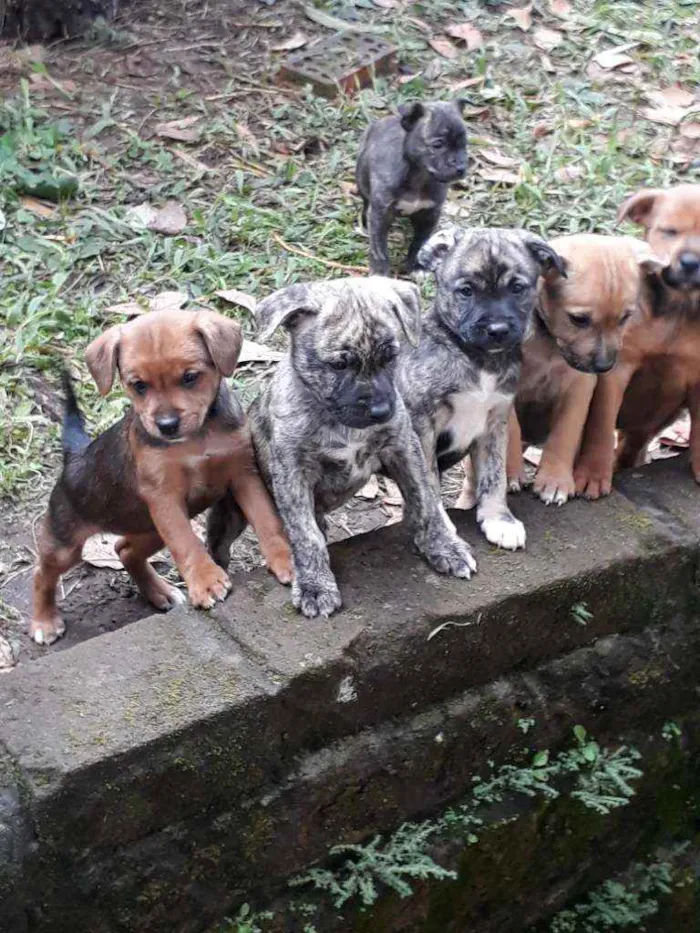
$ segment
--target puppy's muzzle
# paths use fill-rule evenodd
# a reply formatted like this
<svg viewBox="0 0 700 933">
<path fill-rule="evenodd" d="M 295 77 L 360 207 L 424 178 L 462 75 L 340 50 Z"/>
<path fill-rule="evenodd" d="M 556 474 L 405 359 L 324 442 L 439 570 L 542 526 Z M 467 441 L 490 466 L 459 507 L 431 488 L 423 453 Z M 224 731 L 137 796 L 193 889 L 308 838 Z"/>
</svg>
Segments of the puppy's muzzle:
<svg viewBox="0 0 700 933">
<path fill-rule="evenodd" d="M 175 414 L 160 415 L 154 419 L 157 427 L 160 433 L 163 437 L 171 439 L 177 436 L 180 426 L 180 418 Z"/>
<path fill-rule="evenodd" d="M 700 288 L 700 254 L 694 250 L 685 250 L 679 254 L 675 260 L 664 270 L 663 276 L 668 286 L 679 288 Z"/>
<path fill-rule="evenodd" d="M 520 342 L 522 335 L 512 322 L 505 320 L 489 320 L 461 328 L 463 338 L 466 343 L 474 345 L 488 352 L 499 352 L 511 348 Z"/>
</svg>

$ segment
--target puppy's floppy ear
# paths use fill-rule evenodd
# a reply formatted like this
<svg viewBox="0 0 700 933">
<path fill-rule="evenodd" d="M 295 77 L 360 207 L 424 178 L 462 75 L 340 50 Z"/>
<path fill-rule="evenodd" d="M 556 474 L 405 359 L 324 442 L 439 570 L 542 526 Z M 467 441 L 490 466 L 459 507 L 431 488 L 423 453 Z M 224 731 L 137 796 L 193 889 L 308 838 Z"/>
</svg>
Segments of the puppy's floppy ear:
<svg viewBox="0 0 700 933">
<path fill-rule="evenodd" d="M 463 116 L 464 109 L 468 106 L 469 102 L 466 98 L 453 98 L 452 102 L 462 116 Z"/>
<path fill-rule="evenodd" d="M 111 328 L 90 343 L 85 352 L 86 363 L 101 395 L 106 396 L 112 387 L 118 362 L 118 353 L 121 336 L 122 326 L 118 325 Z"/>
<path fill-rule="evenodd" d="M 240 325 L 235 321 L 213 311 L 201 311 L 194 316 L 194 327 L 201 337 L 214 364 L 219 372 L 224 376 L 228 377 L 233 373 L 240 354 L 243 339 Z"/>
<path fill-rule="evenodd" d="M 393 307 L 408 341 L 414 347 L 418 346 L 422 323 L 422 316 L 419 290 L 413 283 L 396 280 L 391 280 L 391 286 L 399 299 L 399 304 Z"/>
<path fill-rule="evenodd" d="M 281 325 L 288 330 L 292 330 L 301 317 L 318 314 L 321 308 L 318 298 L 314 293 L 313 285 L 307 284 L 294 284 L 275 292 L 257 304 L 255 314 L 259 329 L 261 339 L 268 340 Z"/>
<path fill-rule="evenodd" d="M 561 276 L 567 278 L 567 262 L 565 258 L 560 255 L 543 239 L 533 234 L 525 233 L 523 238 L 526 246 L 540 266 L 541 274 L 545 275 L 556 272 Z"/>
<path fill-rule="evenodd" d="M 650 215 L 656 201 L 664 192 L 660 189 L 643 189 L 625 200 L 618 210 L 616 224 L 619 225 L 623 220 L 628 219 L 632 222 L 636 223 L 648 228 Z"/>
<path fill-rule="evenodd" d="M 423 104 L 419 102 L 399 105 L 398 112 L 401 118 L 401 125 L 406 132 L 410 131 L 425 113 L 425 108 Z"/>
<path fill-rule="evenodd" d="M 420 249 L 417 258 L 417 267 L 422 270 L 435 272 L 447 256 L 464 236 L 465 230 L 453 224 L 443 227 L 434 233 Z"/>
<path fill-rule="evenodd" d="M 648 274 L 661 272 L 667 265 L 654 253 L 649 245 L 646 241 L 630 238 L 632 241 L 632 248 L 637 259 L 641 271 Z"/>
</svg>

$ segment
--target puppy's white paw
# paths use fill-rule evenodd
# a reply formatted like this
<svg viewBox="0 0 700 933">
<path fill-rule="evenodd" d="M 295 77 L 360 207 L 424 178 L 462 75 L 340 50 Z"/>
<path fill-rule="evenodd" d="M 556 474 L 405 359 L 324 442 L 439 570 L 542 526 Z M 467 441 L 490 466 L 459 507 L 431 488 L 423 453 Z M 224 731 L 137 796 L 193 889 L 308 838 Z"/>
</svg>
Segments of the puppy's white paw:
<svg viewBox="0 0 700 933">
<path fill-rule="evenodd" d="M 521 492 L 523 487 L 519 477 L 509 478 L 507 485 L 508 493 L 517 493 Z"/>
<path fill-rule="evenodd" d="M 65 624 L 60 615 L 56 614 L 50 618 L 41 620 L 35 619 L 31 621 L 29 633 L 34 642 L 39 645 L 50 645 L 65 634 Z"/>
<path fill-rule="evenodd" d="M 569 497 L 568 493 L 560 487 L 547 487 L 536 492 L 541 501 L 548 505 L 555 504 L 553 505 L 561 506 L 567 502 Z"/>
<path fill-rule="evenodd" d="M 477 564 L 469 546 L 464 540 L 455 535 L 444 541 L 437 543 L 426 552 L 426 558 L 435 571 L 440 573 L 470 580 L 471 575 L 477 571 Z"/>
<path fill-rule="evenodd" d="M 482 531 L 489 542 L 499 547 L 510 550 L 515 550 L 525 547 L 526 539 L 525 525 L 510 514 L 509 516 L 483 519 L 480 523 Z"/>
<path fill-rule="evenodd" d="M 295 608 L 308 618 L 314 618 L 320 616 L 327 618 L 342 607 L 342 601 L 339 590 L 333 579 L 324 582 L 312 583 L 307 581 L 301 582 L 295 580 L 292 584 L 292 602 Z"/>
</svg>

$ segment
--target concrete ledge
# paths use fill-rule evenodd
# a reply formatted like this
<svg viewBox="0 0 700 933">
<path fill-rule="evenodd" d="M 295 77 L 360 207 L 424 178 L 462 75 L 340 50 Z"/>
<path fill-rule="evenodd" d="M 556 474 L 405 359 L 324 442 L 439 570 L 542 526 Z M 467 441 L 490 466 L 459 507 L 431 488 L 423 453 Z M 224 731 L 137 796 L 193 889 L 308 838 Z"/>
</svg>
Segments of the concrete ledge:
<svg viewBox="0 0 700 933">
<path fill-rule="evenodd" d="M 623 476 L 619 493 L 600 503 L 575 502 L 556 512 L 523 495 L 513 505 L 528 527 L 528 552 L 514 555 L 494 550 L 476 533 L 472 516 L 453 515 L 477 551 L 480 573 L 470 583 L 441 578 L 410 552 L 403 529 L 397 525 L 335 546 L 331 552 L 347 608 L 330 622 L 301 620 L 290 608 L 287 592 L 261 573 L 238 578 L 233 597 L 211 615 L 186 610 L 153 617 L 19 668 L 0 680 L 0 747 L 6 748 L 6 767 L 0 767 L 0 800 L 13 800 L 12 832 L 5 832 L 0 805 L 0 880 L 24 905 L 29 930 L 197 931 L 220 916 L 241 890 L 270 892 L 336 842 L 358 839 L 454 800 L 488 758 L 500 759 L 518 738 L 517 718 L 536 717 L 542 745 L 560 742 L 576 721 L 610 737 L 688 709 L 697 700 L 700 636 L 696 614 L 700 492 L 678 460 Z M 583 626 L 571 610 L 580 602 L 593 616 Z M 28 883 L 23 893 L 15 881 L 21 872 Z"/>
</svg>

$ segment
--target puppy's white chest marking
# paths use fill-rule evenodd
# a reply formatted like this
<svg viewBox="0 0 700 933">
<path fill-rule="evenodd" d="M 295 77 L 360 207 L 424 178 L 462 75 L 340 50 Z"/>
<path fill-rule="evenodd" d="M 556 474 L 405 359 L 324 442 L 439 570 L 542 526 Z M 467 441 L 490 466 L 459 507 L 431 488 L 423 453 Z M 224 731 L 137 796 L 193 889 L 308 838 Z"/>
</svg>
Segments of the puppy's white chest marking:
<svg viewBox="0 0 700 933">
<path fill-rule="evenodd" d="M 435 206 L 435 202 L 430 199 L 421 198 L 416 195 L 406 195 L 397 202 L 396 208 L 400 213 L 408 215 L 421 211 L 430 209 Z"/>
<path fill-rule="evenodd" d="M 449 406 L 445 411 L 444 419 L 439 427 L 439 433 L 450 433 L 449 443 L 445 450 L 467 450 L 476 438 L 484 434 L 486 430 L 490 413 L 500 405 L 507 405 L 510 397 L 496 390 L 497 378 L 494 374 L 481 373 L 478 385 L 465 392 L 454 394 L 448 398 Z"/>
</svg>

